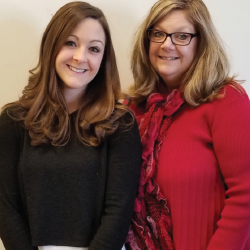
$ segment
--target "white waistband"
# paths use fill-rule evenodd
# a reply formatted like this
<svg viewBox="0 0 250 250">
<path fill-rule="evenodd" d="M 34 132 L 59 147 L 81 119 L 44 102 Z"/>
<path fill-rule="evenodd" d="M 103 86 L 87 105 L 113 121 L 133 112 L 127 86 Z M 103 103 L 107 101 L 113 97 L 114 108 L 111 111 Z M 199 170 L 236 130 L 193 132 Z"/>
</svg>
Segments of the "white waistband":
<svg viewBox="0 0 250 250">
<path fill-rule="evenodd" d="M 48 245 L 50 246 L 38 246 L 38 249 L 41 250 L 88 250 L 88 248 L 82 247 L 77 247 L 61 246 L 52 246 Z"/>
</svg>

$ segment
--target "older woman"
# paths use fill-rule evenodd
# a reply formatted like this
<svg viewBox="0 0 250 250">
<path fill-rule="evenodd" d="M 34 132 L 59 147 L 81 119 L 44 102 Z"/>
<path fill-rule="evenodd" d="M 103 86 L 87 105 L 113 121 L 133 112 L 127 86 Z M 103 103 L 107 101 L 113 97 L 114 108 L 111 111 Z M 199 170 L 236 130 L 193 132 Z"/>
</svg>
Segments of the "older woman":
<svg viewBox="0 0 250 250">
<path fill-rule="evenodd" d="M 132 58 L 132 67 L 135 83 L 131 90 L 132 108 L 137 116 L 143 149 L 143 161 L 139 188 L 132 222 L 126 244 L 127 249 L 145 249 L 208 250 L 249 250 L 250 219 L 250 102 L 245 90 L 238 84 L 234 77 L 229 77 L 229 63 L 218 35 L 215 30 L 209 13 L 202 0 L 160 0 L 155 4 L 137 32 Z"/>
</svg>

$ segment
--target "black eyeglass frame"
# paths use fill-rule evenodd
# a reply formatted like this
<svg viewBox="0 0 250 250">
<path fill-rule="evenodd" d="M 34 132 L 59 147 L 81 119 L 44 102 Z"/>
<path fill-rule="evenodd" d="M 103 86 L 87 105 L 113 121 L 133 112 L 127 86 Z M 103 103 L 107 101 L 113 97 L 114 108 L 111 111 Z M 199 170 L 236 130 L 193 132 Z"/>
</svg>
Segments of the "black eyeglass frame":
<svg viewBox="0 0 250 250">
<path fill-rule="evenodd" d="M 199 36 L 199 33 L 192 33 L 182 32 L 178 32 L 170 33 L 170 34 L 163 31 L 162 31 L 155 29 L 147 29 L 148 38 L 151 42 L 158 43 L 164 43 L 166 41 L 167 37 L 170 37 L 171 41 L 174 45 L 181 46 L 186 46 L 190 44 L 193 38 Z M 185 34 L 189 34 L 191 37 L 189 43 L 184 45 L 177 44 L 173 42 L 172 35 L 177 33 Z M 158 42 L 150 40 L 150 32 L 152 31 L 158 31 L 164 33 L 166 36 L 164 40 L 165 41 L 159 42 Z"/>
</svg>

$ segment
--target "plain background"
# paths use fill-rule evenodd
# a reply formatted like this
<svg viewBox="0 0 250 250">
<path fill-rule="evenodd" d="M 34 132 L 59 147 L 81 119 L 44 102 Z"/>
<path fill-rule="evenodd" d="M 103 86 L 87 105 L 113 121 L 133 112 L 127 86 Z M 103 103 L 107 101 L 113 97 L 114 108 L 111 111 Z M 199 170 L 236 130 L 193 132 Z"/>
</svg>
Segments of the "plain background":
<svg viewBox="0 0 250 250">
<path fill-rule="evenodd" d="M 36 66 L 40 42 L 43 32 L 54 13 L 63 5 L 70 1 L 67 0 L 0 0 L 0 74 L 1 78 L 0 85 L 0 107 L 9 102 L 17 100 L 27 82 L 29 74 L 29 70 Z M 238 74 L 238 79 L 247 80 L 243 85 L 250 96 L 250 78 L 249 74 L 250 68 L 249 64 L 250 54 L 250 17 L 249 13 L 250 5 L 250 1 L 246 0 L 204 0 L 210 12 L 216 27 L 224 42 L 229 56 L 232 69 L 232 74 Z M 125 89 L 134 82 L 130 70 L 130 64 L 129 59 L 131 51 L 131 46 L 135 31 L 138 26 L 156 0 L 88 0 L 89 3 L 102 9 L 107 18 L 110 25 L 112 36 L 117 58 L 121 81 L 123 89 Z M 4 249 L 0 241 L 0 250 Z"/>
</svg>

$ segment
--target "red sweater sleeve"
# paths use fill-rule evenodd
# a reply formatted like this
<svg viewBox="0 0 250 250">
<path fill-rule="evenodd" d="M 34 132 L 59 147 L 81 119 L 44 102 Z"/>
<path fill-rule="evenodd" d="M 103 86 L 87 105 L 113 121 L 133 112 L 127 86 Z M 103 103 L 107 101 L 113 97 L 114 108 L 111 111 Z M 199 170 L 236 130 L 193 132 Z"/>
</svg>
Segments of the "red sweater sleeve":
<svg viewBox="0 0 250 250">
<path fill-rule="evenodd" d="M 221 214 L 221 218 L 217 224 L 218 227 L 213 236 L 206 250 L 238 250 L 249 249 L 244 247 L 250 234 L 250 104 L 248 96 L 244 93 L 235 94 L 235 89 L 230 87 L 226 87 L 226 94 L 231 96 L 230 101 L 226 101 L 215 111 L 214 116 L 213 123 L 211 127 L 211 132 L 213 139 L 214 150 L 216 154 L 221 172 L 228 189 L 225 194 L 229 197 L 225 201 L 225 205 Z"/>
</svg>

